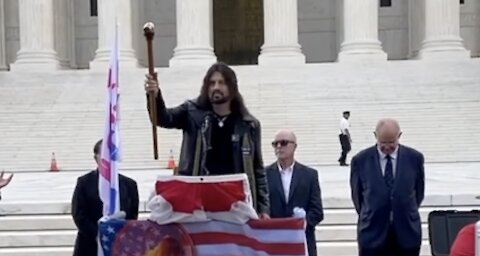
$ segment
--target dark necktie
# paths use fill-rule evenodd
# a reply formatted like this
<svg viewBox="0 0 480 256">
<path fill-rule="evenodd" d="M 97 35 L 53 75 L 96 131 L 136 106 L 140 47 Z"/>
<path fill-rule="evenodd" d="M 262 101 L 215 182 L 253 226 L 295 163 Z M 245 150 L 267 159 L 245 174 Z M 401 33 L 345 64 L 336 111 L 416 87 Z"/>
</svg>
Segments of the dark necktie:
<svg viewBox="0 0 480 256">
<path fill-rule="evenodd" d="M 386 156 L 387 162 L 385 168 L 385 172 L 384 177 L 387 188 L 391 191 L 393 187 L 394 182 L 393 169 L 392 159 L 390 155 L 388 155 Z"/>
</svg>

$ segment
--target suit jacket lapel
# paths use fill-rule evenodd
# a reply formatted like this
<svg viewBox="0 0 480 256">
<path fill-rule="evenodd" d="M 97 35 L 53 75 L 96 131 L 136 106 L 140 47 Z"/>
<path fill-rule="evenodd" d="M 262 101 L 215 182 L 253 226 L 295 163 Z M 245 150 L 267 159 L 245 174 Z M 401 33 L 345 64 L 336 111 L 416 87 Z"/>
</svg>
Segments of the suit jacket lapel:
<svg viewBox="0 0 480 256">
<path fill-rule="evenodd" d="M 372 148 L 371 152 L 373 153 L 371 155 L 373 163 L 373 171 L 372 175 L 377 178 L 378 178 L 380 182 L 385 189 L 387 188 L 385 182 L 384 176 L 380 162 L 380 156 L 376 145 Z"/>
<path fill-rule="evenodd" d="M 396 189 L 398 182 L 403 174 L 403 173 L 401 170 L 402 167 L 403 169 L 403 165 L 401 163 L 401 159 L 403 159 L 403 155 L 404 151 L 402 149 L 401 145 L 399 145 L 398 148 L 396 163 L 394 175 L 394 189 Z"/>
<path fill-rule="evenodd" d="M 90 181 L 88 185 L 88 186 L 92 188 L 93 191 L 95 191 L 95 195 L 99 198 L 99 187 L 98 183 L 99 177 L 99 171 L 97 168 L 94 173 L 93 171 L 93 175 L 90 176 Z"/>
<path fill-rule="evenodd" d="M 376 146 L 375 145 L 372 149 L 372 155 L 374 166 L 373 164 L 375 174 L 378 175 L 383 178 L 384 175 L 383 174 L 382 168 L 380 162 L 380 156 Z"/>
<path fill-rule="evenodd" d="M 290 185 L 288 200 L 288 202 L 290 202 L 293 195 L 298 185 L 299 177 L 298 178 L 299 174 L 298 171 L 299 167 L 297 163 L 295 163 L 292 172 L 292 177 Z"/>
<path fill-rule="evenodd" d="M 278 166 L 275 162 L 273 169 L 272 170 L 273 179 L 273 183 L 277 190 L 277 193 L 279 193 L 281 198 L 285 204 L 286 202 L 285 193 L 284 191 L 282 182 L 279 169 L 278 170 Z"/>
</svg>

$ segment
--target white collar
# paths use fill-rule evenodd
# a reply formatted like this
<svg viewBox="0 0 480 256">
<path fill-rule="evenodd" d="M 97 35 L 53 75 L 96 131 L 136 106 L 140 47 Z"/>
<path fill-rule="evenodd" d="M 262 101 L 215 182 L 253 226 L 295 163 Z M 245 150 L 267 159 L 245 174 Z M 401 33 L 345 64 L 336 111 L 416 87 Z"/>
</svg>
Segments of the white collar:
<svg viewBox="0 0 480 256">
<path fill-rule="evenodd" d="M 398 145 L 395 150 L 390 154 L 390 156 L 392 159 L 393 160 L 397 159 L 399 147 Z M 377 144 L 377 147 L 376 147 L 379 154 L 381 160 L 385 158 L 386 158 L 387 155 L 381 151 L 379 146 Z"/>
<path fill-rule="evenodd" d="M 283 171 L 288 172 L 292 172 L 295 164 L 295 161 L 289 166 L 285 168 L 282 168 L 279 162 L 277 160 L 277 166 L 279 171 L 281 172 Z"/>
</svg>

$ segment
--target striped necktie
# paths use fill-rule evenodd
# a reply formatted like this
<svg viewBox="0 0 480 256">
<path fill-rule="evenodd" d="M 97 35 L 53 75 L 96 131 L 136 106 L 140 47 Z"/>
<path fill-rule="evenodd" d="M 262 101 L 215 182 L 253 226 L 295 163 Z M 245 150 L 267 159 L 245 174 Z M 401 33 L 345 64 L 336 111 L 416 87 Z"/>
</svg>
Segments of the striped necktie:
<svg viewBox="0 0 480 256">
<path fill-rule="evenodd" d="M 387 162 L 385 168 L 384 178 L 385 180 L 386 185 L 390 192 L 392 190 L 394 182 L 393 170 L 392 157 L 389 155 L 386 156 Z"/>
</svg>

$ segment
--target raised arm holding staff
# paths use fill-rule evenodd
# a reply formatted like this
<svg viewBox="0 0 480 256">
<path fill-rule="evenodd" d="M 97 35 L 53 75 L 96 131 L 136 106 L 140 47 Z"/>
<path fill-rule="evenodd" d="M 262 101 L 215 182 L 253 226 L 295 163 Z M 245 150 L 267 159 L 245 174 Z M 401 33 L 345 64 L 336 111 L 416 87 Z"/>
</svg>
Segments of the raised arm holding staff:
<svg viewBox="0 0 480 256">
<path fill-rule="evenodd" d="M 156 82 L 153 87 L 149 87 L 147 90 L 149 101 L 150 116 L 152 124 L 153 149 L 154 155 L 154 159 L 157 160 L 158 158 L 158 150 L 157 131 L 156 127 L 157 119 L 156 121 L 157 116 L 156 111 L 156 102 L 155 98 L 158 93 L 158 84 L 157 75 L 154 69 L 153 49 L 154 27 L 154 23 L 149 22 L 144 25 L 143 31 L 144 29 L 144 35 L 146 38 L 147 43 L 148 65 L 148 69 L 149 73 L 147 76 L 147 81 L 152 80 Z M 154 89 L 157 88 L 157 90 Z"/>
<path fill-rule="evenodd" d="M 262 159 L 261 144 L 261 133 L 260 122 L 250 114 L 244 103 L 243 98 L 239 91 L 235 72 L 228 65 L 221 63 L 216 63 L 209 68 L 203 80 L 203 84 L 198 97 L 173 108 L 167 108 L 156 80 L 153 76 L 147 75 L 146 92 L 155 95 L 156 109 L 148 105 L 151 116 L 156 111 L 156 123 L 152 117 L 152 123 L 164 128 L 183 129 L 183 139 L 178 169 L 179 175 L 197 176 L 204 175 L 220 175 L 238 173 L 246 173 L 248 177 L 254 205 L 261 217 L 268 218 L 269 214 L 269 202 L 267 181 Z"/>
</svg>

